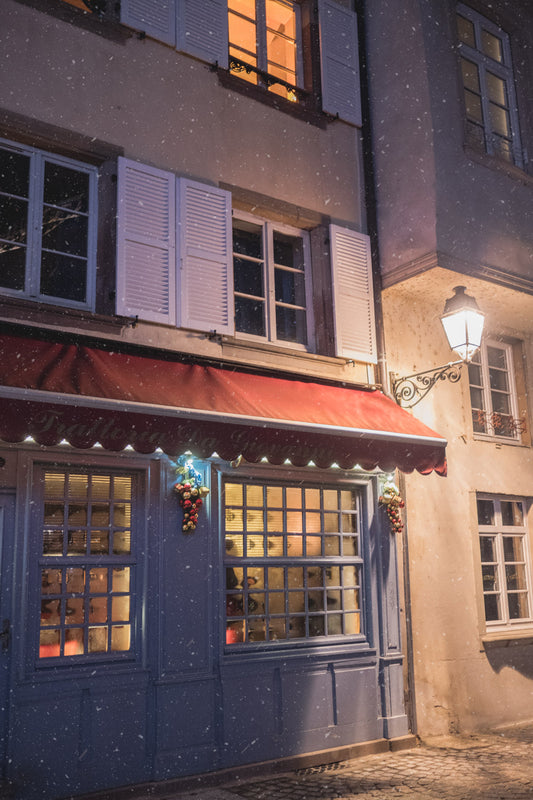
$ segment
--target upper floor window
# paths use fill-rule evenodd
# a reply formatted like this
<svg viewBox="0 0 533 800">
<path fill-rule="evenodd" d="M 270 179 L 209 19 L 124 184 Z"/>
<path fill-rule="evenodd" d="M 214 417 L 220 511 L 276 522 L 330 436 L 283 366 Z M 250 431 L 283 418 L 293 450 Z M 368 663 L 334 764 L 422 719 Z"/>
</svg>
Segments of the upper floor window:
<svg viewBox="0 0 533 800">
<path fill-rule="evenodd" d="M 298 344 L 308 348 L 312 343 L 312 317 L 309 238 L 305 232 L 247 217 L 233 220 L 233 256 L 235 319 L 235 330 L 240 333 L 258 337 L 275 342 Z"/>
<path fill-rule="evenodd" d="M 518 418 L 518 407 L 513 368 L 512 345 L 488 340 L 477 352 L 468 367 L 469 372 L 470 392 L 474 432 L 495 437 L 503 437 L 515 440 L 519 438 L 521 422 Z"/>
<path fill-rule="evenodd" d="M 482 149 L 491 155 L 497 156 L 522 167 L 522 159 L 509 38 L 503 31 L 479 14 L 466 6 L 459 4 L 457 18 L 465 106 L 466 110 L 467 144 Z"/>
<path fill-rule="evenodd" d="M 526 519 L 526 505 L 524 500 L 518 500 L 480 495 L 477 500 L 477 506 L 485 615 L 487 625 L 493 628 L 531 621 L 531 565 L 529 553 Z"/>
<path fill-rule="evenodd" d="M 233 90 L 247 88 L 242 80 L 231 80 L 234 75 L 265 90 L 252 93 L 255 100 L 261 100 L 280 109 L 300 115 L 311 112 L 307 119 L 314 120 L 318 110 L 357 127 L 361 125 L 361 110 L 357 15 L 347 4 L 329 0 L 314 2 L 290 0 L 213 0 L 209 2 L 183 2 L 179 0 L 167 0 L 163 3 L 152 0 L 121 0 L 119 14 L 122 23 L 208 63 L 217 69 L 221 82 Z M 286 99 L 289 103 L 280 103 L 273 94 Z"/>
<path fill-rule="evenodd" d="M 83 308 L 93 307 L 94 302 L 96 243 L 96 193 L 97 173 L 96 168 L 34 149 L 1 142 L 0 147 L 0 291 L 6 294 Z"/>
<path fill-rule="evenodd" d="M 320 226 L 309 232 L 261 219 L 241 210 L 232 210 L 232 193 L 222 188 L 198 182 L 119 157 L 118 170 L 117 289 L 117 314 L 217 335 L 274 343 L 302 350 L 319 349 L 323 353 L 375 364 L 376 356 L 372 271 L 369 236 L 338 225 Z M 319 332 L 314 329 L 312 292 L 321 279 L 324 288 L 316 304 L 323 309 L 330 304 Z M 312 262 L 322 265 L 324 275 L 316 269 L 314 287 L 311 280 Z"/>
<path fill-rule="evenodd" d="M 357 492 L 347 488 L 307 486 L 264 482 L 243 483 L 232 480 L 224 484 L 225 554 L 224 562 L 226 581 L 225 592 L 226 644 L 283 641 L 297 642 L 310 639 L 354 636 L 362 633 L 363 591 L 362 525 L 360 499 Z"/>
<path fill-rule="evenodd" d="M 301 62 L 302 52 L 300 10 L 299 4 L 285 0 L 229 0 L 228 5 L 229 50 L 230 70 L 252 83 L 264 86 L 270 91 L 292 101 L 297 101 L 296 87 L 301 85 Z"/>
</svg>

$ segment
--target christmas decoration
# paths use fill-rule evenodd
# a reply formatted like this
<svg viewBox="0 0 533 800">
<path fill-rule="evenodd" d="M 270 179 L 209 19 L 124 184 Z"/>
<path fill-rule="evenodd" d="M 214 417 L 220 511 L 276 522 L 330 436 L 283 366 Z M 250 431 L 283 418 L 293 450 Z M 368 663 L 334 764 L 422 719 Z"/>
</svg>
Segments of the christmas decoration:
<svg viewBox="0 0 533 800">
<path fill-rule="evenodd" d="M 383 484 L 382 494 L 379 498 L 379 503 L 385 507 L 390 521 L 393 533 L 400 533 L 404 526 L 401 520 L 400 509 L 406 506 L 400 495 L 397 487 L 392 481 L 388 481 Z"/>
<path fill-rule="evenodd" d="M 202 477 L 200 473 L 194 469 L 192 460 L 180 456 L 178 460 L 178 466 L 175 471 L 178 479 L 173 488 L 177 493 L 179 497 L 179 503 L 183 510 L 183 517 L 182 528 L 183 532 L 188 533 L 195 530 L 198 522 L 198 513 L 203 503 L 203 498 L 209 494 L 209 490 L 206 486 L 202 485 Z"/>
</svg>

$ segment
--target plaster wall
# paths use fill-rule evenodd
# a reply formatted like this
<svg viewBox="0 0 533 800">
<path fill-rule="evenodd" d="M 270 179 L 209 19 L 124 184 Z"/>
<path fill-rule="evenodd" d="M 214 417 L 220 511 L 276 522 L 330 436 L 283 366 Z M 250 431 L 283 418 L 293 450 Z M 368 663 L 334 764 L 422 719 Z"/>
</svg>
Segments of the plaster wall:
<svg viewBox="0 0 533 800">
<path fill-rule="evenodd" d="M 0 85 L 0 107 L 124 148 L 124 155 L 191 178 L 214 184 L 221 182 L 261 193 L 353 224 L 362 230 L 363 220 L 359 166 L 355 154 L 359 151 L 359 130 L 342 123 L 321 128 L 221 87 L 216 74 L 205 64 L 151 39 L 141 40 L 134 35 L 122 42 L 115 42 L 11 0 L 3 0 L 0 50 L 9 79 Z"/>
<path fill-rule="evenodd" d="M 423 736 L 480 729 L 533 718 L 533 632 L 529 638 L 510 637 L 494 642 L 486 642 L 476 510 L 476 492 L 530 497 L 533 478 L 533 454 L 530 446 L 475 440 L 472 431 L 468 379 L 465 371 L 459 383 L 442 382 L 411 412 L 447 438 L 448 477 L 413 475 L 404 476 L 409 557 L 409 577 L 413 636 L 412 640 L 418 733 Z M 438 318 L 442 307 L 435 308 L 419 294 L 409 294 L 407 283 L 401 292 L 392 287 L 384 293 L 385 328 L 390 368 L 402 375 L 449 362 L 453 357 L 446 344 Z M 513 329 L 514 336 L 522 341 L 527 364 L 531 363 L 533 331 L 530 324 L 524 329 Z M 489 332 L 495 318 L 488 309 Z M 533 528 L 533 518 L 529 512 L 529 529 Z M 449 281 L 457 280 L 459 276 L 450 274 Z"/>
</svg>

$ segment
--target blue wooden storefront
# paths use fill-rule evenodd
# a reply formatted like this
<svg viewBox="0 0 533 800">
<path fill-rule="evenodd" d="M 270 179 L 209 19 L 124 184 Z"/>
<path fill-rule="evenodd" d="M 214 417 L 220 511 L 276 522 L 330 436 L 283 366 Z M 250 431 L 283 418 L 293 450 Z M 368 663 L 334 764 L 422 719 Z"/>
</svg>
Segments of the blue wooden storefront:
<svg viewBox="0 0 533 800">
<path fill-rule="evenodd" d="M 334 470 L 232 467 L 223 461 L 197 464 L 210 491 L 195 531 L 184 535 L 181 529 L 181 512 L 173 489 L 174 469 L 168 458 L 104 453 L 89 456 L 73 450 L 21 448 L 3 451 L 7 464 L 6 490 L 0 497 L 2 511 L 0 620 L 10 620 L 10 642 L 3 636 L 0 660 L 3 776 L 20 800 L 54 799 L 143 782 L 163 781 L 182 776 L 346 746 L 366 741 L 406 734 L 399 624 L 396 543 L 377 500 L 382 476 Z M 360 548 L 361 576 L 360 628 L 355 635 L 226 644 L 224 543 L 222 489 L 229 475 L 243 482 L 269 480 L 301 486 L 342 486 L 358 497 L 361 511 Z M 131 649 L 106 654 L 43 658 L 37 646 L 39 633 L 37 584 L 42 563 L 42 476 L 47 469 L 61 471 L 65 465 L 76 472 L 131 474 L 138 490 L 132 509 L 131 602 Z"/>
</svg>

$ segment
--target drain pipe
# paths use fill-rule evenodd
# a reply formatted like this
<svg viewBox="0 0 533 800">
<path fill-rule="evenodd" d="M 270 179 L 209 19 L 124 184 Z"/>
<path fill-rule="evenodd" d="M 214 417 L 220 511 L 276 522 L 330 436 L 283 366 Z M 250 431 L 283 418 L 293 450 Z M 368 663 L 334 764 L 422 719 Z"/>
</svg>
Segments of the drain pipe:
<svg viewBox="0 0 533 800">
<path fill-rule="evenodd" d="M 356 0 L 356 10 L 358 14 L 358 30 L 360 54 L 361 82 L 363 169 L 365 186 L 365 202 L 367 214 L 367 226 L 371 243 L 372 274 L 375 303 L 377 364 L 377 381 L 386 395 L 392 399 L 386 351 L 384 331 L 382 295 L 382 281 L 380 265 L 375 170 L 371 118 L 371 106 L 369 92 L 369 81 L 368 54 L 366 42 L 366 0 Z M 408 528 L 406 520 L 402 535 L 402 573 L 405 629 L 406 689 L 405 706 L 411 733 L 417 734 L 416 703 L 414 685 L 414 661 L 409 560 Z M 405 498 L 406 492 L 405 476 L 398 471 L 398 480 L 400 495 Z"/>
</svg>

